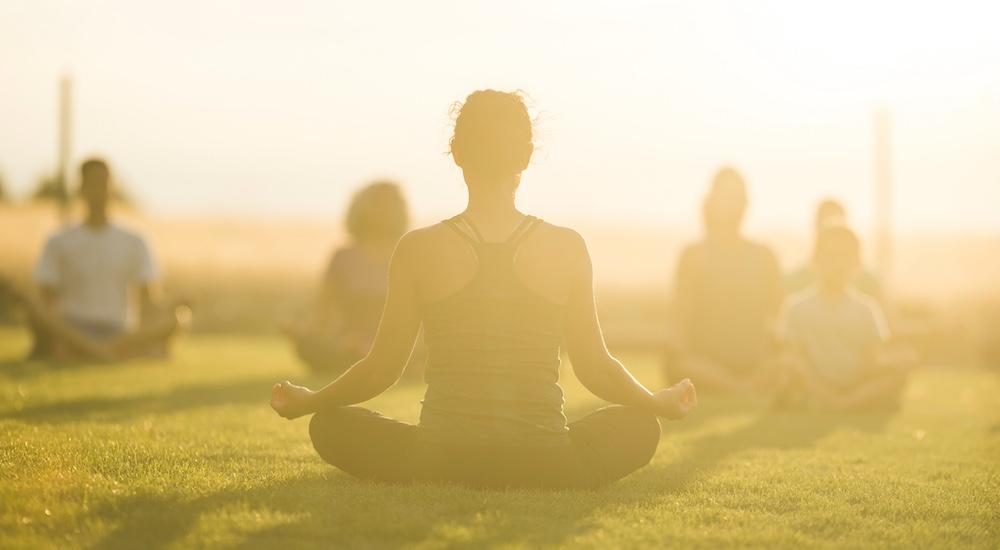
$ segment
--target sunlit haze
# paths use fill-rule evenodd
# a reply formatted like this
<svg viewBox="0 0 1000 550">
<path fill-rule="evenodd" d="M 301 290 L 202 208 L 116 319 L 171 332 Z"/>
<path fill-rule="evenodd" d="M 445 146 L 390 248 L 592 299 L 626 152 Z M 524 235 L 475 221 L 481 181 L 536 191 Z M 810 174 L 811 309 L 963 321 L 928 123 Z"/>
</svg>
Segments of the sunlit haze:
<svg viewBox="0 0 1000 550">
<path fill-rule="evenodd" d="M 1000 548 L 1000 20 L 1000 0 L 505 0 L 173 0 L 0 0 L 0 550 L 11 548 L 757 548 Z"/>
<path fill-rule="evenodd" d="M 816 2 L 501 2 L 172 2 L 168 3 L 39 1 L 3 3 L 0 12 L 0 170 L 13 193 L 24 195 L 55 165 L 58 79 L 71 74 L 75 93 L 74 159 L 103 154 L 144 209 L 163 214 L 336 218 L 353 188 L 374 177 L 394 177 L 406 186 L 418 219 L 427 222 L 463 206 L 461 175 L 445 153 L 450 130 L 449 106 L 475 88 L 524 89 L 538 114 L 537 154 L 522 183 L 521 207 L 557 222 L 693 226 L 708 178 L 721 163 L 732 163 L 746 173 L 752 196 L 750 227 L 759 230 L 805 228 L 815 201 L 830 194 L 844 199 L 858 225 L 871 227 L 875 111 L 884 107 L 891 114 L 895 227 L 905 231 L 996 231 L 1000 225 L 1000 34 L 996 29 L 1000 8 L 996 3 Z"/>
</svg>

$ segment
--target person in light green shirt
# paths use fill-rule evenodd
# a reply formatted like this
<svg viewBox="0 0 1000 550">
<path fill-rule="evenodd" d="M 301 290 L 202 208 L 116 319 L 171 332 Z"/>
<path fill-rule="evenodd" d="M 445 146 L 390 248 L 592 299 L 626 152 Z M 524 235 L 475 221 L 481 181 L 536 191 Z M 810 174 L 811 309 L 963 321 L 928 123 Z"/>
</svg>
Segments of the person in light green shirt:
<svg viewBox="0 0 1000 550">
<path fill-rule="evenodd" d="M 779 402 L 786 404 L 809 403 L 837 410 L 864 408 L 897 403 L 913 358 L 905 351 L 894 351 L 889 348 L 890 333 L 879 303 L 852 287 L 860 264 L 860 243 L 855 234 L 844 225 L 832 225 L 822 228 L 817 237 L 814 255 L 814 263 L 818 279 L 814 285 L 790 298 L 779 315 L 778 332 L 785 349 L 786 379 L 784 389 L 779 395 Z"/>
</svg>

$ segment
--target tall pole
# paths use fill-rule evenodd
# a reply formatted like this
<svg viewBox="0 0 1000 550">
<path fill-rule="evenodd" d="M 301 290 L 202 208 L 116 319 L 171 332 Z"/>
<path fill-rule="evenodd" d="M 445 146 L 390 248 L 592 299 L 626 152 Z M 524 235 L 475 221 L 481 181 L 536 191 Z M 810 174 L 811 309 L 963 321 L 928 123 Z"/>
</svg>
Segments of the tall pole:
<svg viewBox="0 0 1000 550">
<path fill-rule="evenodd" d="M 891 126 L 888 108 L 882 107 L 875 112 L 875 215 L 874 219 L 875 239 L 875 265 L 876 271 L 882 283 L 883 293 L 888 293 L 892 262 L 892 241 L 891 224 L 892 202 L 891 159 Z"/>
<path fill-rule="evenodd" d="M 59 121 L 58 154 L 56 181 L 56 199 L 58 203 L 60 221 L 65 224 L 70 220 L 70 206 L 68 186 L 68 176 L 72 145 L 72 82 L 70 76 L 63 76 L 60 82 L 59 91 Z"/>
</svg>

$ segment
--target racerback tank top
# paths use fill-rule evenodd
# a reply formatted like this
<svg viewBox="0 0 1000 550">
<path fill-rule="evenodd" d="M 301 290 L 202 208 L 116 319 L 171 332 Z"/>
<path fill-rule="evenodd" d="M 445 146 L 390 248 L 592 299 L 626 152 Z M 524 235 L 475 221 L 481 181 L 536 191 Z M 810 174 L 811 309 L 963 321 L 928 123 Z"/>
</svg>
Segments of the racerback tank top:
<svg viewBox="0 0 1000 550">
<path fill-rule="evenodd" d="M 557 304 L 528 289 L 514 273 L 514 264 L 520 245 L 542 221 L 528 215 L 504 243 L 484 242 L 477 229 L 460 215 L 443 222 L 461 236 L 474 252 L 478 265 L 472 281 L 458 292 L 423 307 L 422 313 L 428 356 L 425 374 L 427 385 L 420 418 L 420 431 L 427 440 L 463 444 L 538 446 L 569 444 L 563 394 L 558 382 L 565 306 Z"/>
</svg>

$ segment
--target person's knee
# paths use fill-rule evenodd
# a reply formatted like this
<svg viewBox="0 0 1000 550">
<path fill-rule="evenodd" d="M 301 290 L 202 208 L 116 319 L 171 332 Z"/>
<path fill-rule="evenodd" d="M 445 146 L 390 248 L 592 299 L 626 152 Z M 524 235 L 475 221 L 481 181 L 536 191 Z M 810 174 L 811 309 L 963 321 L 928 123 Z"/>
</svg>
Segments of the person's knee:
<svg viewBox="0 0 1000 550">
<path fill-rule="evenodd" d="M 632 450 L 638 466 L 644 465 L 650 462 L 656 451 L 661 435 L 661 427 L 658 419 L 654 414 L 632 407 L 620 407 L 617 412 L 621 419 L 621 434 L 625 439 L 625 444 Z"/>
<path fill-rule="evenodd" d="M 351 412 L 350 408 L 340 408 L 327 411 L 319 412 L 314 414 L 310 421 L 309 428 L 310 437 L 313 445 L 318 454 L 327 462 L 334 465 L 338 464 L 343 456 L 342 452 L 346 447 L 346 443 L 349 439 L 347 435 Z"/>
<path fill-rule="evenodd" d="M 637 411 L 636 421 L 636 429 L 639 434 L 638 438 L 641 442 L 642 452 L 644 459 L 643 463 L 645 464 L 650 462 L 655 453 L 659 443 L 661 435 L 661 426 L 657 417 L 653 414 Z"/>
</svg>

